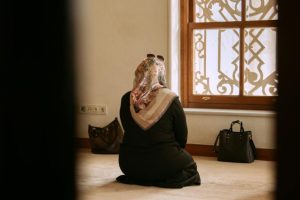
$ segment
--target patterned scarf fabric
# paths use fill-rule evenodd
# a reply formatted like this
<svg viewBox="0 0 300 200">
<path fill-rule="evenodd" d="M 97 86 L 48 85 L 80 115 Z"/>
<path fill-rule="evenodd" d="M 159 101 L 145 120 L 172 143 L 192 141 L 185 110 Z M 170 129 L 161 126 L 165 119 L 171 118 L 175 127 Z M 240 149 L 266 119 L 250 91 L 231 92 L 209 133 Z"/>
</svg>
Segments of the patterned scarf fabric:
<svg viewBox="0 0 300 200">
<path fill-rule="evenodd" d="M 142 129 L 147 130 L 158 121 L 169 106 L 174 98 L 177 96 L 176 94 L 166 87 L 165 70 L 165 66 L 163 60 L 158 55 L 156 59 L 154 56 L 149 56 L 142 61 L 140 65 L 136 68 L 135 75 L 134 86 L 131 92 L 130 105 L 130 111 L 132 116 L 135 121 Z"/>
<path fill-rule="evenodd" d="M 157 94 L 159 88 L 163 88 L 166 87 L 165 72 L 165 66 L 163 60 L 153 57 L 149 56 L 141 62 L 138 66 L 135 72 L 135 77 L 134 84 L 133 88 L 131 92 L 131 96 L 133 101 L 135 111 L 138 112 L 143 109 L 147 107 L 147 106 Z"/>
</svg>

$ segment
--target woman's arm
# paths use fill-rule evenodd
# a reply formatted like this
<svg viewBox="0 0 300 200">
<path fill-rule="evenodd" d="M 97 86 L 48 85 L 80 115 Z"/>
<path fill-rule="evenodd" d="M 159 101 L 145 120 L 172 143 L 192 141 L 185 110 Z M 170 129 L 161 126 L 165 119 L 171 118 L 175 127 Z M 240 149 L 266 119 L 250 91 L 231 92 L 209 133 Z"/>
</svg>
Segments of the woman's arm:
<svg viewBox="0 0 300 200">
<path fill-rule="evenodd" d="M 180 102 L 178 97 L 174 100 L 173 104 L 174 110 L 174 119 L 173 124 L 175 136 L 176 140 L 182 148 L 186 148 L 185 147 L 187 140 L 188 129 L 187 128 L 186 117 L 182 106 Z"/>
<path fill-rule="evenodd" d="M 119 113 L 120 118 L 121 122 L 122 125 L 124 130 L 127 130 L 127 123 L 126 123 L 128 120 L 130 113 L 129 109 L 130 103 L 130 92 L 128 92 L 124 94 L 121 99 L 121 103 Z"/>
</svg>

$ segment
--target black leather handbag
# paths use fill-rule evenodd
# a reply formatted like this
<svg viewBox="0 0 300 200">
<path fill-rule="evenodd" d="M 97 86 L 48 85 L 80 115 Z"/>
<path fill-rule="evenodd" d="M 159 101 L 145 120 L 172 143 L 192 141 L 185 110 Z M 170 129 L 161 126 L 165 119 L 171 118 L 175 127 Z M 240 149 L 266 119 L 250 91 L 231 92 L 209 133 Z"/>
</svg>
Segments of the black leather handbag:
<svg viewBox="0 0 300 200">
<path fill-rule="evenodd" d="M 216 138 L 214 145 L 213 150 L 217 155 L 217 159 L 220 161 L 236 162 L 245 163 L 250 163 L 254 161 L 256 157 L 256 148 L 254 143 L 252 139 L 252 132 L 250 131 L 245 131 L 243 125 L 242 121 L 237 120 L 232 122 L 229 129 L 225 129 L 221 130 Z M 240 125 L 240 130 L 239 132 L 233 131 L 233 127 L 236 123 Z"/>
<path fill-rule="evenodd" d="M 114 119 L 114 120 L 104 127 L 98 127 L 90 125 L 88 125 L 88 130 L 90 146 L 91 146 L 91 152 L 97 154 L 118 154 L 119 152 L 121 142 L 122 144 L 123 136 L 124 134 L 120 124 L 117 118 Z"/>
</svg>

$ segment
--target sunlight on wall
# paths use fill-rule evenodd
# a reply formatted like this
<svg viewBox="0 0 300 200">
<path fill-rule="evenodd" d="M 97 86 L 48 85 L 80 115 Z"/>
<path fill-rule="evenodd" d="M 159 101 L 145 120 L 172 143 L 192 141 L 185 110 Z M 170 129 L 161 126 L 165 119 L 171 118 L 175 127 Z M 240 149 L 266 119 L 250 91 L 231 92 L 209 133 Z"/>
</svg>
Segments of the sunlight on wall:
<svg viewBox="0 0 300 200">
<path fill-rule="evenodd" d="M 169 58 L 170 72 L 169 70 L 170 76 L 170 86 L 172 90 L 180 96 L 180 83 L 179 79 L 180 73 L 180 29 L 179 8 L 179 0 L 169 0 L 169 7 L 168 5 L 169 13 Z"/>
</svg>

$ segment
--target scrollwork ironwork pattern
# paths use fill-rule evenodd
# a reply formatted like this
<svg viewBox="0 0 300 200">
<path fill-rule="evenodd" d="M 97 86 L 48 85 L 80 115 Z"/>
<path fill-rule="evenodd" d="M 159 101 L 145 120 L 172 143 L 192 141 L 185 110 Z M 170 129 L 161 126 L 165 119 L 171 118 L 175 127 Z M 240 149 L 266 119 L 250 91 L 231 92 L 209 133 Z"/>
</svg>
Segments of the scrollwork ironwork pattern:
<svg viewBox="0 0 300 200">
<path fill-rule="evenodd" d="M 247 0 L 246 3 L 246 19 L 249 20 L 276 20 L 278 17 L 278 5 L 276 0 Z"/>
<path fill-rule="evenodd" d="M 245 74 L 244 83 L 249 85 L 244 89 L 244 94 L 250 96 L 254 96 L 258 95 L 263 96 L 277 96 L 278 73 L 275 66 L 270 66 L 265 63 L 269 61 L 262 58 L 264 51 L 268 48 L 272 48 L 272 44 L 276 43 L 276 41 L 272 41 L 268 40 L 263 43 L 263 37 L 264 37 L 263 33 L 267 32 L 276 31 L 276 29 L 264 28 L 253 28 L 249 29 L 245 29 L 245 36 L 249 38 L 245 44 L 245 54 L 248 56 L 245 56 Z"/>
<path fill-rule="evenodd" d="M 194 94 L 217 95 L 238 95 L 239 79 L 239 31 L 236 29 L 218 29 L 214 30 L 209 30 L 215 32 L 216 38 L 217 43 L 214 49 L 210 53 L 210 55 L 207 55 L 207 45 L 211 45 L 212 40 L 207 41 L 206 37 L 208 30 L 199 30 L 194 33 L 194 55 L 195 59 L 194 74 Z M 231 40 L 232 40 L 230 44 L 232 45 L 229 50 L 231 50 L 230 54 L 233 59 L 228 63 L 222 63 L 222 56 L 227 57 L 225 49 L 222 51 L 223 40 L 222 34 L 230 35 Z M 213 56 L 217 61 L 213 67 L 212 62 L 206 57 L 211 57 L 209 56 Z M 213 75 L 208 75 L 207 72 L 210 74 L 215 74 Z M 212 55 L 212 54 L 216 53 L 216 56 Z"/>
<path fill-rule="evenodd" d="M 240 21 L 241 17 L 241 0 L 195 0 L 196 10 L 196 22 L 207 22 L 226 21 Z"/>
<path fill-rule="evenodd" d="M 197 29 L 194 33 L 194 75 L 193 80 L 194 90 L 194 94 L 209 95 L 235 95 L 234 89 L 239 88 L 239 79 L 240 73 L 239 69 L 240 55 L 240 47 L 239 43 L 240 33 L 237 29 L 226 29 L 232 32 L 234 36 L 230 36 L 230 39 L 233 40 L 227 52 L 219 46 L 226 40 L 222 35 L 225 29 L 214 29 L 219 33 L 216 39 L 218 46 L 218 50 L 214 50 L 217 55 L 209 58 L 207 49 L 212 41 L 207 39 L 208 33 L 207 29 Z M 278 74 L 275 61 L 276 55 L 269 55 L 267 50 L 276 46 L 272 46 L 277 41 L 272 38 L 268 40 L 265 39 L 267 29 L 277 32 L 275 28 L 246 28 L 244 34 L 247 40 L 244 44 L 244 95 L 253 96 L 273 96 L 278 95 L 277 87 L 278 83 Z M 241 0 L 195 0 L 196 10 L 196 22 L 237 21 L 241 19 Z M 278 18 L 278 8 L 276 0 L 246 0 L 246 19 L 265 20 L 273 20 Z M 218 59 L 218 68 L 215 72 L 217 77 L 217 83 L 212 84 L 216 79 L 207 74 L 207 70 L 212 70 L 208 63 L 208 59 Z M 228 53 L 231 54 L 231 63 L 221 63 L 224 61 L 220 58 L 226 57 Z M 228 68 L 233 69 L 229 72 L 232 74 L 228 74 Z M 237 35 L 238 40 L 234 40 Z"/>
</svg>

